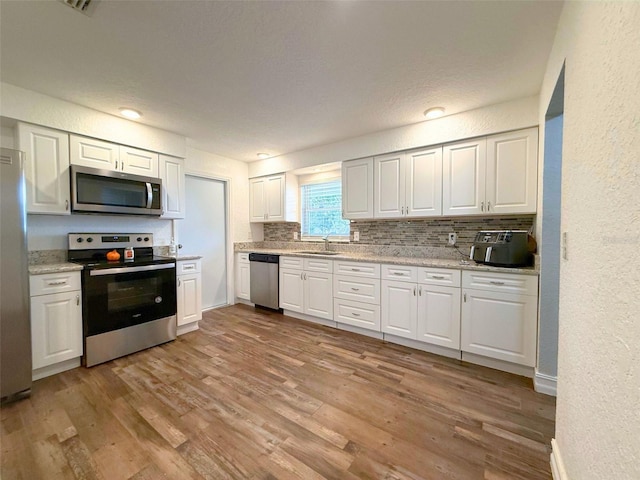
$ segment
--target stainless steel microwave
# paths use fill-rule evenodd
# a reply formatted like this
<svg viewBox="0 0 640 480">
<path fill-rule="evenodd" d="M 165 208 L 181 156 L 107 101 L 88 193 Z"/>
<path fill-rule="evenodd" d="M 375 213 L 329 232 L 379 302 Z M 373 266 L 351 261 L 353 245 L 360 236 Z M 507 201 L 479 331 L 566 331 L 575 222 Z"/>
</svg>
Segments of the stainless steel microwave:
<svg viewBox="0 0 640 480">
<path fill-rule="evenodd" d="M 71 200 L 72 212 L 89 213 L 144 215 L 158 216 L 162 214 L 162 203 L 161 199 L 162 187 L 161 179 L 81 166 L 72 165 L 70 170 L 71 180 Z"/>
</svg>

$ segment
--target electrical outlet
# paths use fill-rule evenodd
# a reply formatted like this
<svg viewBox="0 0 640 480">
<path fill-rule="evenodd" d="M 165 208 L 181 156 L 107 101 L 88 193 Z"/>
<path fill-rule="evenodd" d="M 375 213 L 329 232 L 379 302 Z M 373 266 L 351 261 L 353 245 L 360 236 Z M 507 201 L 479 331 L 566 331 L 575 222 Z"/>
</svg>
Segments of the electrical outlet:
<svg viewBox="0 0 640 480">
<path fill-rule="evenodd" d="M 448 234 L 448 244 L 452 246 L 455 246 L 457 241 L 457 234 L 453 232 Z"/>
<path fill-rule="evenodd" d="M 353 232 L 353 240 L 354 242 L 358 242 L 359 240 L 359 233 L 360 232 L 357 231 Z"/>
<path fill-rule="evenodd" d="M 293 238 L 294 240 L 298 240 L 298 233 L 297 231 L 293 233 Z"/>
</svg>

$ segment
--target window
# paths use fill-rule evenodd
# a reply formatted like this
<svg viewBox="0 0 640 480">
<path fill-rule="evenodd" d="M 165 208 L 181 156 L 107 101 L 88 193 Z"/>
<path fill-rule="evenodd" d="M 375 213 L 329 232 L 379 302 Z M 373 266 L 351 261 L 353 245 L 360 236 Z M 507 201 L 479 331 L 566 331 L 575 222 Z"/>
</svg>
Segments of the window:
<svg viewBox="0 0 640 480">
<path fill-rule="evenodd" d="M 301 232 L 302 238 L 320 238 L 329 235 L 336 237 L 340 236 L 348 239 L 350 231 L 349 220 L 342 220 L 342 190 L 341 179 L 318 183 L 307 184 L 301 186 Z"/>
</svg>

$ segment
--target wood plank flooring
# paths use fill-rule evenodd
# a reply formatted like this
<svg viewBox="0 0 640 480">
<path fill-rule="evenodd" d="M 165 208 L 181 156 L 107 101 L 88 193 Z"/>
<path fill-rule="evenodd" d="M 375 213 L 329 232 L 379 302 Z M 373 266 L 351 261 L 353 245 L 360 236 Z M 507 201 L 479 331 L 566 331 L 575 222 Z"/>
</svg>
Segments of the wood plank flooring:
<svg viewBox="0 0 640 480">
<path fill-rule="evenodd" d="M 88 369 L 79 368 L 35 382 L 31 398 L 1 408 L 1 479 L 135 479 L 388 479 L 527 480 L 550 479 L 550 440 L 554 433 L 555 399 L 533 392 L 531 380 L 275 314 L 240 305 L 206 312 L 199 331 L 182 336 L 176 341 Z"/>
</svg>

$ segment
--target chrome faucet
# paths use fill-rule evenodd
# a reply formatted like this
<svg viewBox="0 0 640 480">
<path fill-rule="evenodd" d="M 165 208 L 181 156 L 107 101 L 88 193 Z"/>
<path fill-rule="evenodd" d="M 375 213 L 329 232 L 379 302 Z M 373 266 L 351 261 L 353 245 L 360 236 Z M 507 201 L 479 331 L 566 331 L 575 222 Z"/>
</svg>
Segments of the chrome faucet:
<svg viewBox="0 0 640 480">
<path fill-rule="evenodd" d="M 328 251 L 329 249 L 329 239 L 330 235 L 328 234 L 325 236 L 321 238 L 323 239 L 325 246 L 325 251 Z"/>
</svg>

